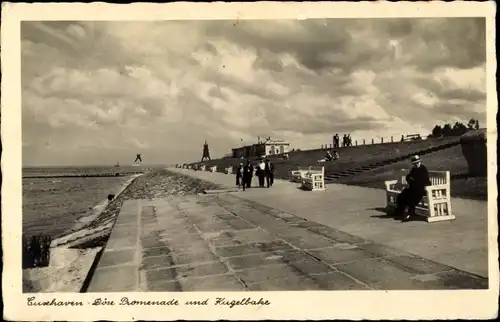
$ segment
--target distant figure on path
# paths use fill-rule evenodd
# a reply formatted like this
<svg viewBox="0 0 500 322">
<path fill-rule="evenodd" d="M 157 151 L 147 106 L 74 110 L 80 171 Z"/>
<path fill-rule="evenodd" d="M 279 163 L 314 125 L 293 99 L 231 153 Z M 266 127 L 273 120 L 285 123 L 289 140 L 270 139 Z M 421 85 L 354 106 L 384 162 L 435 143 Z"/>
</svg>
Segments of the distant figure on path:
<svg viewBox="0 0 500 322">
<path fill-rule="evenodd" d="M 339 148 L 339 141 L 340 141 L 338 133 L 336 133 L 334 137 L 334 146 L 335 148 Z"/>
<path fill-rule="evenodd" d="M 264 161 L 264 158 L 261 158 L 261 159 L 257 166 L 256 173 L 259 183 L 259 187 L 264 187 L 264 179 L 266 174 L 265 171 L 265 167 L 266 165 Z"/>
<path fill-rule="evenodd" d="M 268 188 L 273 185 L 274 181 L 274 166 L 267 158 L 265 161 L 265 167 L 266 183 Z"/>
<path fill-rule="evenodd" d="M 135 161 L 133 162 L 135 163 L 139 161 L 140 162 L 142 162 L 141 154 L 137 154 L 136 157 Z"/>
<path fill-rule="evenodd" d="M 250 188 L 253 176 L 253 172 L 254 170 L 248 159 L 246 160 L 246 164 L 243 169 L 243 184 L 247 186 L 246 187 Z"/>
<path fill-rule="evenodd" d="M 403 215 L 405 208 L 408 207 L 408 213 L 403 217 L 403 221 L 409 221 L 414 214 L 415 216 L 415 209 L 418 204 L 426 192 L 425 187 L 431 184 L 427 168 L 423 165 L 419 156 L 415 154 L 412 158 L 413 167 L 410 172 L 406 177 L 406 182 L 410 185 L 400 193 L 397 198 L 397 208 L 394 213 L 395 218 L 396 217 Z"/>
<path fill-rule="evenodd" d="M 333 160 L 338 160 L 340 157 L 338 152 L 336 151 L 334 151 L 333 156 Z"/>
<path fill-rule="evenodd" d="M 246 183 L 244 180 L 244 168 L 243 163 L 240 163 L 236 170 L 236 185 L 240 188 L 242 188 L 245 192 L 245 187 Z"/>
</svg>

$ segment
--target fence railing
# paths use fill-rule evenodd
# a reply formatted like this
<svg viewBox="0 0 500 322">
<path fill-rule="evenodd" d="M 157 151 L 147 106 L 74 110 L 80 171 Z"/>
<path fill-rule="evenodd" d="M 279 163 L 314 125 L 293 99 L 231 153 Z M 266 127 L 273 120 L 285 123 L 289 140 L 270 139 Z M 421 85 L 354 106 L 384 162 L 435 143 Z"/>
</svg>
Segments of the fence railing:
<svg viewBox="0 0 500 322">
<path fill-rule="evenodd" d="M 371 140 L 361 139 L 363 140 L 352 140 L 345 142 L 339 142 L 338 145 L 334 143 L 324 144 L 321 145 L 321 149 L 326 149 L 331 148 L 329 149 L 337 148 L 354 146 L 363 145 L 391 143 L 397 142 L 401 142 L 419 140 L 424 139 L 418 134 L 411 134 L 409 135 L 402 135 L 399 139 L 393 136 L 387 137 L 389 138 L 384 139 L 384 137 L 377 138 L 375 141 L 375 138 L 371 138 Z"/>
</svg>

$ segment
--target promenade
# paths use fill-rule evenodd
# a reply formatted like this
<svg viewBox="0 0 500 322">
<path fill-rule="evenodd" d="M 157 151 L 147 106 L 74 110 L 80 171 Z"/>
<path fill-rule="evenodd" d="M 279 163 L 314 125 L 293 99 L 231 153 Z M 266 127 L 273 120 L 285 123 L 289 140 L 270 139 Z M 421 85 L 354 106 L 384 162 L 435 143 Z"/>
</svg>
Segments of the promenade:
<svg viewBox="0 0 500 322">
<path fill-rule="evenodd" d="M 386 216 L 383 210 L 385 203 L 384 190 L 329 184 L 326 192 L 308 192 L 297 189 L 297 184 L 277 179 L 271 189 L 253 188 L 246 191 L 144 200 L 129 200 L 124 203 L 107 245 L 98 263 L 87 292 L 138 291 L 247 291 L 270 290 L 369 290 L 475 289 L 488 287 L 487 236 L 487 207 L 485 202 L 453 199 L 452 205 L 456 220 L 431 224 L 421 221 L 402 223 Z M 235 188 L 235 175 L 178 169 L 169 170 L 213 182 L 224 187 Z"/>
</svg>

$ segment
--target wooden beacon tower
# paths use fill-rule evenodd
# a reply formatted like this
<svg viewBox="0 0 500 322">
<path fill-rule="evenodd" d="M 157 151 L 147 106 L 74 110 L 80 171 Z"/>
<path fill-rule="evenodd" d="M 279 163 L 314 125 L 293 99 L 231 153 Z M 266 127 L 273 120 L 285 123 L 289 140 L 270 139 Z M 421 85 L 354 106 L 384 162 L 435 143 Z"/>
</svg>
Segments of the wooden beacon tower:
<svg viewBox="0 0 500 322">
<path fill-rule="evenodd" d="M 201 160 L 202 162 L 206 160 L 211 160 L 210 155 L 210 154 L 208 146 L 206 139 L 204 145 L 203 150 L 203 154 Z"/>
</svg>

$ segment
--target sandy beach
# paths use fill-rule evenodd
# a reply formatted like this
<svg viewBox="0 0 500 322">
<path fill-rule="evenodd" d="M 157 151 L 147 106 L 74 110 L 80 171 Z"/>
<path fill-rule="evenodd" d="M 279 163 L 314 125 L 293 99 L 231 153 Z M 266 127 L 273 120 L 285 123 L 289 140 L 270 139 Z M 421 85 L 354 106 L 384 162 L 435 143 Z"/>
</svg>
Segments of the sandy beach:
<svg viewBox="0 0 500 322">
<path fill-rule="evenodd" d="M 219 188 L 215 184 L 174 173 L 162 169 L 158 169 L 139 176 L 134 176 L 118 191 L 114 200 L 108 203 L 102 211 L 86 222 L 75 223 L 75 228 L 71 233 L 54 240 L 52 244 L 50 264 L 48 267 L 23 270 L 23 292 L 79 292 L 82 286 L 95 258 L 102 249 L 110 235 L 112 227 L 120 211 L 122 205 L 125 200 L 136 199 L 146 199 L 161 198 L 172 195 L 191 195 L 201 193 L 206 190 Z"/>
</svg>

